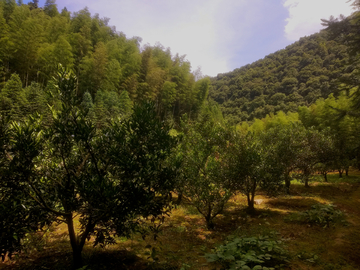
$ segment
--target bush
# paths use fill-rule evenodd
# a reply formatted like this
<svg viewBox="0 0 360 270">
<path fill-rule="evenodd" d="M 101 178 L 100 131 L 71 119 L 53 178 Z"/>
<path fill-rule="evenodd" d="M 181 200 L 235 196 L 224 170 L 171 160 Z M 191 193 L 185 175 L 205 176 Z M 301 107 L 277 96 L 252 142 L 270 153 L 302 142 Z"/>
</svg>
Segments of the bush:
<svg viewBox="0 0 360 270">
<path fill-rule="evenodd" d="M 284 265 L 287 261 L 287 252 L 283 249 L 281 241 L 272 239 L 267 236 L 261 236 L 257 237 L 251 237 L 241 238 L 237 237 L 227 241 L 225 245 L 222 245 L 215 249 L 214 249 L 212 254 L 204 254 L 208 262 L 216 262 L 221 264 L 223 269 L 243 269 L 241 270 L 250 269 L 278 269 Z"/>
<path fill-rule="evenodd" d="M 307 223 L 319 225 L 325 227 L 323 228 L 330 227 L 331 223 L 336 223 L 334 222 L 339 221 L 343 214 L 340 210 L 335 209 L 333 205 L 330 204 L 326 205 L 320 204 L 316 204 L 311 207 L 311 209 L 300 213 L 300 220 L 303 221 Z"/>
</svg>

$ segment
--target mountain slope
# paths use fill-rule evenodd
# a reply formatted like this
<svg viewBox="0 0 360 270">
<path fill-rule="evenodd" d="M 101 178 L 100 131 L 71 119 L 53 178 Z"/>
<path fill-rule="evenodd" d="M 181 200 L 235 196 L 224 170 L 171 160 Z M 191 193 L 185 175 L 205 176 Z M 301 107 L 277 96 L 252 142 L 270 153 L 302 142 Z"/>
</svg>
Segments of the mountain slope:
<svg viewBox="0 0 360 270">
<path fill-rule="evenodd" d="M 328 32 L 324 30 L 319 33 L 303 38 L 282 50 L 269 55 L 262 59 L 228 73 L 220 74 L 212 80 L 212 86 L 209 92 L 209 96 L 220 105 L 224 115 L 230 122 L 235 123 L 242 121 L 250 121 L 256 118 L 261 118 L 281 110 L 285 112 L 297 110 L 298 106 L 311 104 L 321 97 L 326 97 L 331 93 L 338 94 L 337 79 L 343 75 L 343 70 L 348 60 L 347 47 L 335 39 L 330 39 Z"/>
</svg>

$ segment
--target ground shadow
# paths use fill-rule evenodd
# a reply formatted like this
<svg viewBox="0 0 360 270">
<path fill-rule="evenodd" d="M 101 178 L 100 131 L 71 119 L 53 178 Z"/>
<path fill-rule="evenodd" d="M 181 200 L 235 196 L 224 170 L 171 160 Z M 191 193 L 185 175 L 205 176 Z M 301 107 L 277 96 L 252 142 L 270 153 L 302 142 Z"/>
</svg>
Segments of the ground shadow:
<svg viewBox="0 0 360 270">
<path fill-rule="evenodd" d="M 65 270 L 73 269 L 72 266 L 72 253 L 70 245 L 68 247 L 64 247 L 64 240 L 54 240 L 50 247 L 28 253 L 22 253 L 12 259 L 12 260 L 5 263 L 0 263 L 0 270 L 44 270 L 48 269 Z M 149 263 L 148 261 L 137 256 L 132 252 L 126 250 L 94 248 L 90 246 L 85 246 L 83 253 L 84 265 L 89 267 L 84 269 L 96 270 L 115 269 L 133 270 L 158 269 L 162 269 L 154 267 L 149 268 Z"/>
<path fill-rule="evenodd" d="M 298 211 L 302 211 L 310 209 L 312 205 L 320 203 L 317 200 L 309 198 L 290 198 L 292 197 L 280 198 L 281 197 L 277 198 L 269 199 L 266 204 L 270 206 L 271 207 L 273 207 L 286 210 Z"/>
</svg>

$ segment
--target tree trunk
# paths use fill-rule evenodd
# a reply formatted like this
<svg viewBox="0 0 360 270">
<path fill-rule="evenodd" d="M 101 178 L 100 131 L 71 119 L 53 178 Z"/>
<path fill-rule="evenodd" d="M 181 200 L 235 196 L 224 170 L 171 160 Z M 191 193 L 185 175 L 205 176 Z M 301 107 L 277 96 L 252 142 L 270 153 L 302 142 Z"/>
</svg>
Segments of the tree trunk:
<svg viewBox="0 0 360 270">
<path fill-rule="evenodd" d="M 286 176 L 285 181 L 285 190 L 288 195 L 290 194 L 290 186 L 291 182 L 289 176 Z"/>
<path fill-rule="evenodd" d="M 73 265 L 74 269 L 77 269 L 82 267 L 83 266 L 82 253 L 82 249 L 83 245 L 80 244 L 76 235 L 73 222 L 73 218 L 71 214 L 70 216 L 66 217 L 66 221 L 67 223 L 70 240 L 71 245 L 73 252 Z"/>
<path fill-rule="evenodd" d="M 323 174 L 325 182 L 328 182 L 327 176 L 327 172 L 323 172 Z"/>
<path fill-rule="evenodd" d="M 247 198 L 248 204 L 247 212 L 250 214 L 254 214 L 255 213 L 254 202 L 254 198 L 255 198 L 254 194 L 247 194 Z"/>
<path fill-rule="evenodd" d="M 214 229 L 214 225 L 213 220 L 214 216 L 211 215 L 212 211 L 212 208 L 211 203 L 208 203 L 208 206 L 207 213 L 205 217 L 206 222 L 207 226 L 208 229 L 210 230 Z"/>
<path fill-rule="evenodd" d="M 339 178 L 342 178 L 343 170 L 341 169 L 338 170 L 339 174 Z"/>
<path fill-rule="evenodd" d="M 82 267 L 83 266 L 82 251 L 78 249 L 74 250 L 73 251 L 73 267 L 74 269 L 78 269 Z"/>
<path fill-rule="evenodd" d="M 210 215 L 205 218 L 206 220 L 207 229 L 212 230 L 214 229 L 214 225 L 213 220 Z"/>
<path fill-rule="evenodd" d="M 346 176 L 348 176 L 349 171 L 349 167 L 347 167 L 345 171 L 346 172 Z"/>
<path fill-rule="evenodd" d="M 182 201 L 183 195 L 182 191 L 181 193 L 180 191 L 178 194 L 178 197 L 176 201 L 176 205 L 180 205 Z"/>
<path fill-rule="evenodd" d="M 307 188 L 311 187 L 309 185 L 309 178 L 307 177 L 305 177 L 305 187 Z"/>
</svg>

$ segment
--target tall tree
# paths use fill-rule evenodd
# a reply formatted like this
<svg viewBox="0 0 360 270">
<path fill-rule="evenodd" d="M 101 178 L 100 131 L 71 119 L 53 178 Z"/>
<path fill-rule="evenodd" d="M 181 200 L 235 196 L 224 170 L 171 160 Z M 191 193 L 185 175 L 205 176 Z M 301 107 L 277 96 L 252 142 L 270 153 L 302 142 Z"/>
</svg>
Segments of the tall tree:
<svg viewBox="0 0 360 270">
<path fill-rule="evenodd" d="M 80 63 L 81 72 L 79 80 L 80 80 L 80 94 L 88 90 L 94 98 L 96 93 L 100 88 L 100 87 L 106 78 L 106 70 L 108 62 L 107 50 L 104 44 L 101 42 L 96 45 L 94 53 L 90 56 L 83 57 L 81 64 Z"/>
<path fill-rule="evenodd" d="M 11 30 L 13 35 L 14 49 L 17 52 L 14 55 L 14 63 L 26 87 L 33 80 L 37 81 L 37 76 L 36 63 L 39 57 L 39 49 L 41 46 L 44 39 L 44 25 L 47 21 L 45 15 L 35 10 L 31 11 L 34 16 L 29 16 L 30 15 L 26 10 L 26 6 L 20 6 L 17 10 L 25 9 L 22 11 L 12 15 Z M 24 17 L 28 15 L 28 17 Z"/>
<path fill-rule="evenodd" d="M 228 130 L 212 116 L 211 111 L 204 111 L 199 122 L 191 123 L 183 123 L 183 128 L 184 136 L 179 149 L 180 153 L 176 160 L 182 162 L 181 176 L 182 180 L 178 189 L 179 195 L 188 198 L 191 202 L 205 219 L 208 229 L 214 229 L 214 218 L 222 212 L 226 203 L 229 199 L 232 193 L 229 184 L 224 176 L 224 169 L 227 165 L 223 161 L 224 152 L 227 148 L 227 140 L 229 136 Z"/>
<path fill-rule="evenodd" d="M 15 120 L 19 120 L 26 115 L 28 106 L 28 102 L 25 95 L 20 78 L 17 74 L 13 74 L 7 82 L 2 90 L 0 94 L 1 112 L 2 110 L 3 115 L 8 115 Z"/>
<path fill-rule="evenodd" d="M 59 13 L 57 7 L 56 0 L 46 0 L 44 7 L 44 11 L 47 15 L 51 17 L 55 17 L 55 16 L 59 15 Z"/>
<path fill-rule="evenodd" d="M 283 181 L 281 164 L 276 159 L 276 149 L 273 144 L 269 144 L 264 138 L 264 134 L 247 133 L 246 135 L 237 132 L 235 132 L 230 140 L 226 155 L 223 160 L 226 165 L 226 169 L 224 175 L 227 179 L 233 192 L 239 192 L 243 194 L 247 197 L 248 208 L 247 209 L 249 213 L 254 213 L 255 209 L 255 197 L 257 192 L 260 187 L 269 194 L 273 195 L 279 192 L 283 186 Z"/>
</svg>

